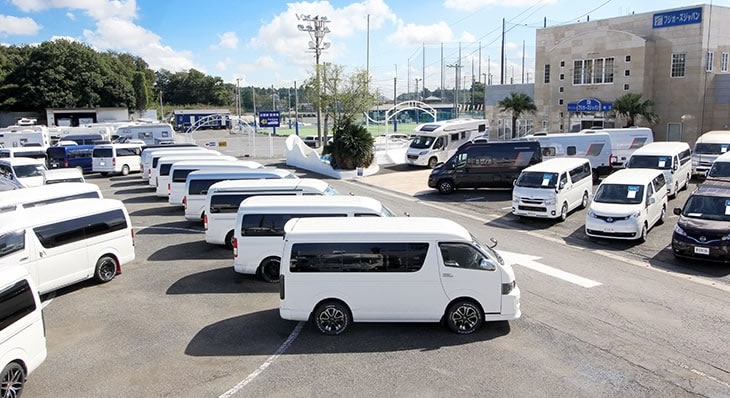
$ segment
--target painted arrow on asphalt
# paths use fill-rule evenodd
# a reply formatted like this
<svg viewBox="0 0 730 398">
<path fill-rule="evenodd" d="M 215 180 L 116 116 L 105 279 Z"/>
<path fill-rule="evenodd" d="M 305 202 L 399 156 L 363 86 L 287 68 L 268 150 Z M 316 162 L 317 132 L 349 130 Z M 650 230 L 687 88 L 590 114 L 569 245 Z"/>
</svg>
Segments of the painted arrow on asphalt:
<svg viewBox="0 0 730 398">
<path fill-rule="evenodd" d="M 540 257 L 519 253 L 515 253 L 506 251 L 499 251 L 499 253 L 508 264 L 517 265 L 566 281 L 580 286 L 586 288 L 590 288 L 600 286 L 600 282 L 595 281 L 543 264 L 537 261 L 541 259 Z"/>
</svg>

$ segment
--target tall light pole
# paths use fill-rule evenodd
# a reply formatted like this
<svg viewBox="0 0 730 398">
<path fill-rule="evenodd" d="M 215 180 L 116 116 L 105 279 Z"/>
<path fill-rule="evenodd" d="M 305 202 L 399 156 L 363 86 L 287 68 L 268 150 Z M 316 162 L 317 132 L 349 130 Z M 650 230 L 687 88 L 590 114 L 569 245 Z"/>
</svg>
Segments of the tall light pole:
<svg viewBox="0 0 730 398">
<path fill-rule="evenodd" d="M 453 115 L 452 115 L 454 119 L 458 117 L 458 106 L 457 97 L 459 68 L 461 68 L 461 66 L 458 62 L 454 64 L 447 64 L 446 67 L 449 68 L 454 68 L 455 70 L 455 75 L 454 98 L 454 108 Z"/>
<path fill-rule="evenodd" d="M 325 16 L 316 16 L 312 17 L 309 15 L 297 15 L 298 19 L 306 23 L 306 25 L 300 23 L 297 27 L 300 31 L 307 32 L 312 40 L 309 43 L 309 52 L 314 52 L 315 56 L 316 71 L 317 93 L 318 100 L 316 109 L 317 117 L 317 130 L 318 138 L 321 142 L 322 137 L 321 122 L 321 98 L 319 65 L 321 53 L 330 47 L 331 43 L 324 41 L 324 36 L 331 31 L 325 25 L 331 21 Z"/>
<path fill-rule="evenodd" d="M 236 78 L 236 101 L 237 111 L 238 123 L 240 123 L 241 117 L 240 110 L 241 112 L 240 99 L 240 78 Z"/>
<path fill-rule="evenodd" d="M 419 99 L 419 82 L 423 80 L 422 78 L 415 78 L 415 85 L 416 83 L 415 90 L 415 100 L 418 101 Z"/>
<path fill-rule="evenodd" d="M 483 88 L 483 105 L 484 119 L 487 119 L 487 103 L 486 105 L 487 99 L 487 84 L 486 84 L 488 77 L 486 73 L 482 73 L 481 76 L 483 76 L 485 80 L 485 82 Z"/>
</svg>

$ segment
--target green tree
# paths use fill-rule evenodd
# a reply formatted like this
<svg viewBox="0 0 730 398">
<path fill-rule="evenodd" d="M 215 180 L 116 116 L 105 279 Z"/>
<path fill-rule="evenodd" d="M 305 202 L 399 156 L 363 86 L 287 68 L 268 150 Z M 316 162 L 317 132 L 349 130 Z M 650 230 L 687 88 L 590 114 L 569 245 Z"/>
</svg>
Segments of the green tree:
<svg viewBox="0 0 730 398">
<path fill-rule="evenodd" d="M 337 169 L 351 170 L 360 167 L 366 167 L 370 166 L 374 158 L 373 150 L 374 140 L 372 136 L 365 127 L 351 123 L 337 124 L 338 126 L 334 133 L 333 142 L 329 145 L 327 149 L 332 155 L 331 165 Z"/>
<path fill-rule="evenodd" d="M 516 122 L 522 114 L 527 112 L 534 113 L 537 109 L 531 97 L 523 93 L 512 92 L 509 97 L 506 97 L 498 102 L 498 105 L 501 109 L 501 111 L 506 112 L 508 111 L 512 113 L 512 137 L 515 137 L 516 131 Z"/>
<path fill-rule="evenodd" d="M 646 100 L 642 101 L 642 94 L 638 93 L 628 93 L 616 99 L 613 105 L 613 110 L 616 114 L 626 118 L 626 127 L 631 127 L 635 125 L 636 121 L 640 118 L 645 119 L 648 123 L 653 124 L 658 122 L 659 118 L 652 110 L 654 103 L 652 100 Z"/>
<path fill-rule="evenodd" d="M 134 75 L 132 84 L 134 88 L 135 97 L 136 101 L 136 108 L 140 113 L 145 111 L 147 109 L 149 90 L 147 86 L 146 78 L 144 72 L 135 72 Z"/>
</svg>

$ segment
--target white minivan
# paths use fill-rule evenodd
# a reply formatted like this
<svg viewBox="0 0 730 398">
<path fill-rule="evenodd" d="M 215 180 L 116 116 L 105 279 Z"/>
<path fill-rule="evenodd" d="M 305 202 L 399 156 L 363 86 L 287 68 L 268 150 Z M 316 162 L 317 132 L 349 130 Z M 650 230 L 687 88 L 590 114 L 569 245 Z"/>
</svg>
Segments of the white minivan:
<svg viewBox="0 0 730 398">
<path fill-rule="evenodd" d="M 81 170 L 77 168 L 68 168 L 66 169 L 61 169 L 45 170 L 43 173 L 43 185 L 49 185 L 69 182 L 72 183 L 84 183 L 85 181 L 83 174 Z"/>
<path fill-rule="evenodd" d="M 119 173 L 126 175 L 133 171 L 140 171 L 140 164 L 141 146 L 134 144 L 106 144 L 95 146 L 92 152 L 92 171 L 100 173 L 105 176 L 111 173 Z"/>
<path fill-rule="evenodd" d="M 148 183 L 156 188 L 156 197 L 169 197 L 170 173 L 172 167 L 175 163 L 186 162 L 197 162 L 209 160 L 217 164 L 228 164 L 226 163 L 237 161 L 237 157 L 212 154 L 202 153 L 167 156 L 159 159 L 156 167 L 152 169 L 151 177 Z"/>
<path fill-rule="evenodd" d="M 19 148 L 0 148 L 0 159 L 5 158 L 29 158 L 38 159 L 44 162 L 47 158 L 47 153 L 45 148 L 31 147 L 21 147 Z"/>
<path fill-rule="evenodd" d="M 691 163 L 691 151 L 689 145 L 683 142 L 654 142 L 639 149 L 634 152 L 627 163 L 626 167 L 634 169 L 640 168 L 661 170 L 664 174 L 667 186 L 668 195 L 672 198 L 676 196 L 680 189 L 686 189 L 690 182 L 692 170 Z"/>
<path fill-rule="evenodd" d="M 101 192 L 97 185 L 88 183 L 60 183 L 47 186 L 41 186 L 29 188 L 3 193 L 0 197 L 0 214 L 11 211 L 19 210 L 77 199 L 98 199 L 103 197 Z"/>
<path fill-rule="evenodd" d="M 19 212 L 3 214 L 3 222 L 0 226 L 0 239 L 12 239 L 21 248 L 5 257 L 2 261 L 22 265 L 27 268 L 41 295 L 42 294 L 91 278 L 103 283 L 112 280 L 121 270 L 122 265 L 133 261 L 135 257 L 133 241 L 134 235 L 130 219 L 122 202 L 110 199 L 79 199 L 29 209 Z"/>
<path fill-rule="evenodd" d="M 330 335 L 342 334 L 353 322 L 443 322 L 454 332 L 464 334 L 475 332 L 484 321 L 514 320 L 520 317 L 520 291 L 515 282 L 514 270 L 493 249 L 482 244 L 462 226 L 446 219 L 393 217 L 380 219 L 366 218 L 292 219 L 285 226 L 280 284 L 280 317 L 289 320 L 306 321 L 311 319 L 320 332 Z"/>
<path fill-rule="evenodd" d="M 44 162 L 41 160 L 30 158 L 12 158 L 8 159 L 0 159 L 0 178 L 3 178 L 8 185 L 13 185 L 19 188 L 37 187 L 43 185 L 43 174 L 47 169 Z"/>
<path fill-rule="evenodd" d="M 554 134 L 527 136 L 523 138 L 525 140 L 536 141 L 540 143 L 543 160 L 547 160 L 560 157 L 575 157 L 588 159 L 592 165 L 593 180 L 597 182 L 600 176 L 609 175 L 613 170 L 612 165 L 613 161 L 611 136 L 607 133 L 598 132 L 589 134 L 578 134 L 574 133 Z"/>
<path fill-rule="evenodd" d="M 258 275 L 267 282 L 276 282 L 279 277 L 279 267 L 283 247 L 284 225 L 293 218 L 332 217 L 383 217 L 392 216 L 391 212 L 378 201 L 372 198 L 344 195 L 335 196 L 257 196 L 246 199 L 241 204 L 237 212 L 233 244 L 234 254 L 234 271 L 245 274 Z"/>
<path fill-rule="evenodd" d="M 634 151 L 648 144 L 654 142 L 653 136 L 653 132 L 650 128 L 640 127 L 630 127 L 628 128 L 609 128 L 581 130 L 578 134 L 584 134 L 605 133 L 610 134 L 612 151 L 612 166 L 615 168 L 623 168 Z"/>
<path fill-rule="evenodd" d="M 188 175 L 193 172 L 200 171 L 209 171 L 232 172 L 243 170 L 256 169 L 261 169 L 264 167 L 260 163 L 252 161 L 229 161 L 217 159 L 202 159 L 204 160 L 186 161 L 177 161 L 171 166 L 168 178 L 167 189 L 168 203 L 175 205 L 183 205 L 182 201 L 185 195 L 185 187 Z M 162 178 L 159 183 L 163 183 Z"/>
<path fill-rule="evenodd" d="M 554 158 L 529 167 L 523 170 L 515 182 L 512 201 L 512 213 L 518 216 L 544 218 L 557 218 L 564 221 L 572 210 L 586 208 L 592 195 L 592 168 L 589 160 L 580 158 Z"/>
<path fill-rule="evenodd" d="M 419 125 L 411 134 L 412 140 L 406 154 L 406 163 L 413 165 L 426 166 L 433 168 L 449 159 L 456 153 L 460 146 L 486 133 L 489 124 L 488 120 L 478 119 L 453 119 L 451 120 L 432 122 Z"/>
<path fill-rule="evenodd" d="M 667 203 L 667 189 L 664 175 L 661 170 L 645 169 L 622 169 L 606 178 L 600 185 L 586 215 L 585 232 L 589 238 L 602 238 L 621 239 L 645 241 L 650 228 L 657 224 L 663 223 L 666 217 Z"/>
<path fill-rule="evenodd" d="M 711 168 L 707 173 L 707 181 L 711 180 L 726 181 L 730 182 L 730 152 L 727 152 L 716 159 L 713 163 Z"/>
<path fill-rule="evenodd" d="M 695 144 L 692 160 L 693 175 L 703 177 L 710 168 L 717 157 L 725 153 L 730 152 L 730 130 L 717 130 L 707 132 L 698 138 Z"/>
<path fill-rule="evenodd" d="M 17 265 L 0 265 L 0 368 L 2 366 L 0 391 L 1 397 L 20 397 L 23 392 L 27 376 L 33 372 L 46 358 L 47 354 L 44 319 L 42 313 L 42 306 L 35 286 L 26 269 Z M 0 236 L 0 264 L 4 257 L 19 249 L 19 240 L 4 240 Z"/>
<path fill-rule="evenodd" d="M 194 146 L 187 147 L 181 147 L 159 148 L 144 149 L 140 158 L 140 170 L 142 179 L 146 181 L 150 179 L 152 170 L 157 164 L 159 158 L 169 155 L 186 154 L 191 152 L 200 153 L 211 153 L 220 154 L 216 151 L 211 151 L 205 148 Z"/>
<path fill-rule="evenodd" d="M 327 183 L 319 179 L 305 178 L 300 179 L 235 180 L 229 181 L 223 181 L 216 183 L 209 188 L 205 199 L 204 214 L 205 239 L 207 243 L 223 245 L 232 250 L 232 245 L 237 212 L 242 201 L 250 197 L 265 195 L 271 196 L 278 195 L 322 195 L 327 196 L 338 195 L 337 191 Z"/>
</svg>

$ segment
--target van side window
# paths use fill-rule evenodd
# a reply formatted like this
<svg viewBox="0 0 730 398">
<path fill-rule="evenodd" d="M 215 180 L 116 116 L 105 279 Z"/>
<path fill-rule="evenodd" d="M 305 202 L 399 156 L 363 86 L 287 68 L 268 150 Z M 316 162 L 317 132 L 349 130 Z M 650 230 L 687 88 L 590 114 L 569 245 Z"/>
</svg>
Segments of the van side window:
<svg viewBox="0 0 730 398">
<path fill-rule="evenodd" d="M 648 205 L 649 198 L 651 198 L 654 194 L 653 184 L 651 183 L 649 183 L 647 187 L 646 200 L 646 204 Z"/>
<path fill-rule="evenodd" d="M 462 168 L 466 166 L 468 160 L 468 156 L 467 152 L 462 152 L 457 154 L 455 163 L 455 167 L 458 168 Z"/>
<path fill-rule="evenodd" d="M 542 148 L 542 155 L 548 157 L 557 155 L 556 154 L 556 148 L 554 147 L 546 147 Z"/>
<path fill-rule="evenodd" d="M 599 156 L 603 149 L 604 148 L 604 144 L 600 143 L 602 144 L 591 144 L 586 154 L 586 156 Z"/>
<path fill-rule="evenodd" d="M 36 310 L 36 304 L 31 290 L 28 281 L 24 279 L 16 283 L 12 286 L 0 292 L 0 331 L 1 331 Z"/>
<path fill-rule="evenodd" d="M 570 156 L 576 155 L 576 147 L 574 146 L 568 146 L 566 152 L 567 155 Z"/>
<path fill-rule="evenodd" d="M 0 258 L 13 253 L 23 250 L 25 247 L 25 230 L 9 232 L 0 236 Z"/>
<path fill-rule="evenodd" d="M 248 214 L 243 216 L 241 231 L 241 236 L 284 236 L 284 226 L 292 218 L 332 217 L 347 217 L 347 214 Z"/>
<path fill-rule="evenodd" d="M 88 192 L 49 199 L 33 202 L 23 204 L 23 208 L 30 208 L 52 204 L 70 200 L 90 198 L 99 199 L 100 197 L 99 193 L 95 191 L 91 191 L 93 192 Z"/>
<path fill-rule="evenodd" d="M 564 186 L 567 185 L 567 175 L 566 173 L 562 173 L 560 176 L 560 178 L 559 187 L 560 185 Z"/>
<path fill-rule="evenodd" d="M 644 146 L 648 138 L 644 137 L 637 137 L 635 138 L 634 138 L 631 145 L 628 149 L 636 149 L 640 148 Z"/>
<path fill-rule="evenodd" d="M 680 164 L 683 165 L 690 161 L 691 159 L 691 150 L 688 149 L 680 153 L 679 158 L 680 156 Z"/>
<path fill-rule="evenodd" d="M 463 130 L 460 134 L 460 138 L 463 139 L 467 138 L 466 137 L 466 132 L 464 131 Z"/>
<path fill-rule="evenodd" d="M 464 243 L 439 243 L 439 246 L 443 260 L 444 265 L 448 267 L 452 267 L 468 269 L 481 269 L 480 266 L 481 260 L 484 259 L 484 255 L 471 245 Z"/>
<path fill-rule="evenodd" d="M 120 209 L 92 215 L 33 228 L 35 233 L 44 248 L 55 248 L 63 245 L 125 229 L 127 228 L 127 223 L 122 210 Z"/>
<path fill-rule="evenodd" d="M 302 273 L 309 272 L 417 272 L 422 268 L 429 248 L 429 243 L 378 243 L 368 242 L 366 243 L 300 243 L 292 245 L 290 271 Z"/>
<path fill-rule="evenodd" d="M 10 178 L 12 177 L 12 173 L 9 167 L 8 167 L 4 165 L 0 165 L 0 176 L 7 177 L 5 178 Z"/>
<path fill-rule="evenodd" d="M 663 174 L 658 176 L 652 181 L 655 192 L 659 192 L 663 189 L 665 189 L 666 181 L 664 176 Z"/>
<path fill-rule="evenodd" d="M 591 170 L 587 163 L 574 169 L 569 172 L 572 182 L 577 182 L 592 175 Z"/>
<path fill-rule="evenodd" d="M 356 217 L 380 217 L 380 215 L 379 214 L 371 213 L 357 213 L 353 215 Z"/>
<path fill-rule="evenodd" d="M 454 141 L 458 141 L 459 139 L 459 133 L 454 133 L 452 134 L 451 135 L 451 140 Z"/>
<path fill-rule="evenodd" d="M 443 147 L 444 146 L 444 142 L 443 137 L 439 137 L 435 142 L 433 145 L 433 149 L 439 149 Z"/>
</svg>

